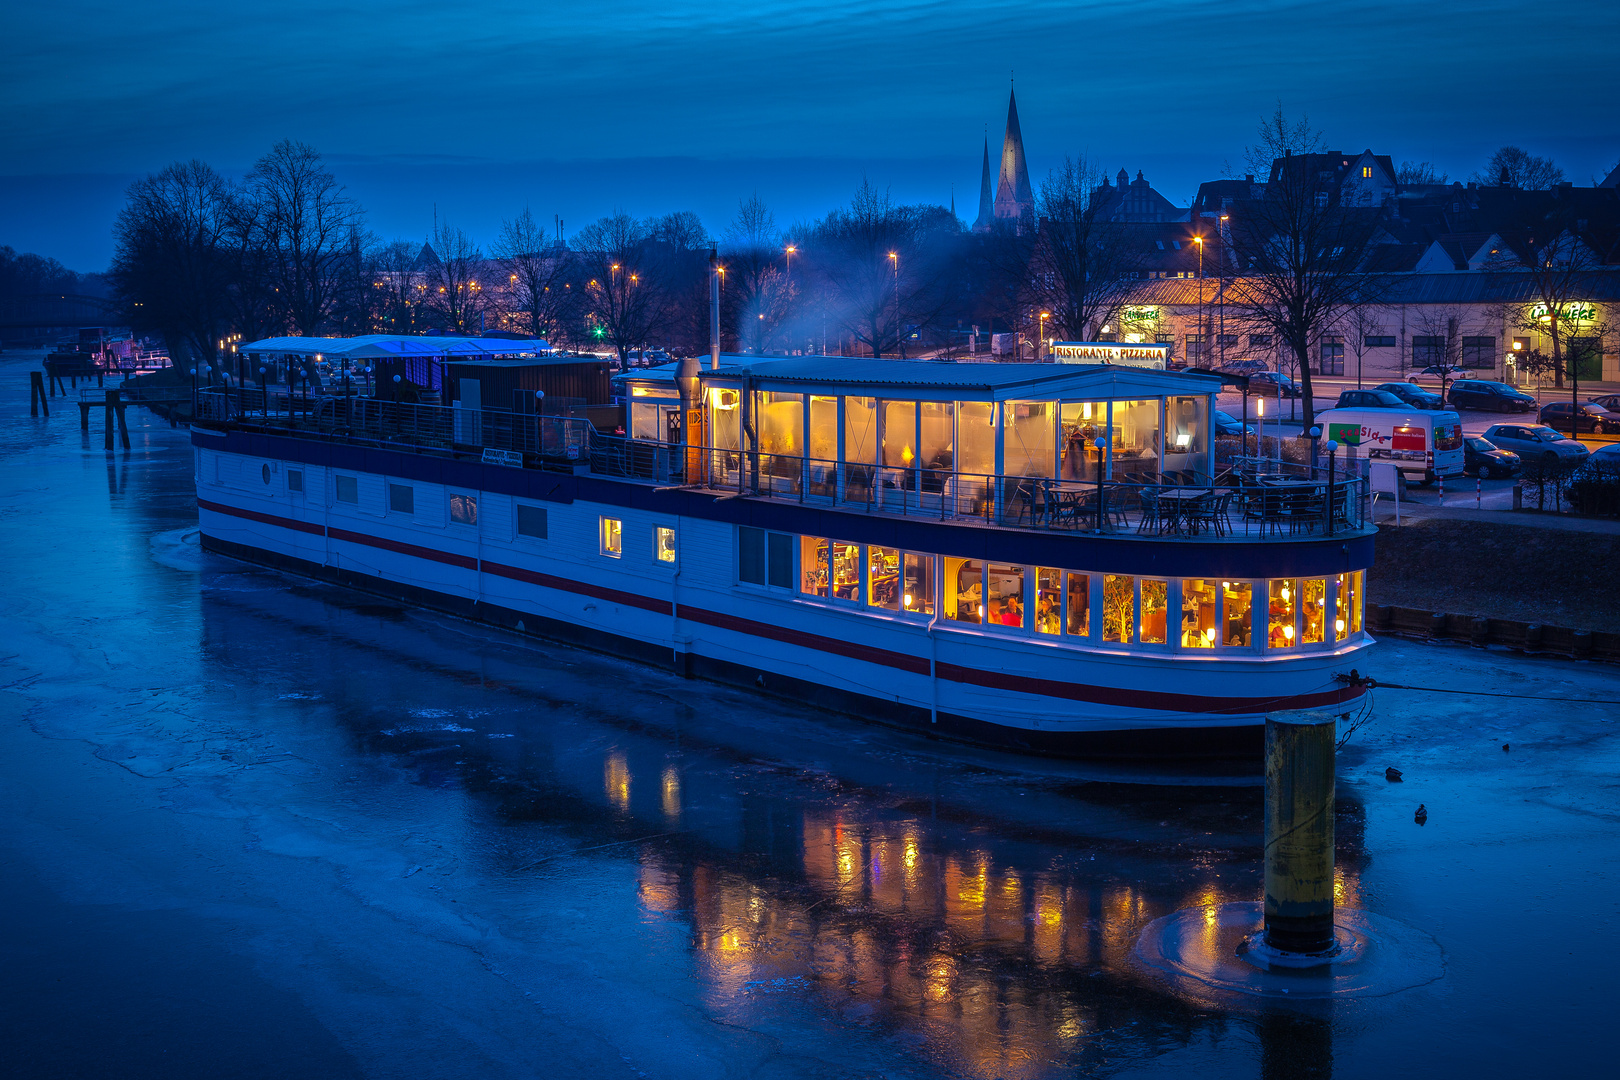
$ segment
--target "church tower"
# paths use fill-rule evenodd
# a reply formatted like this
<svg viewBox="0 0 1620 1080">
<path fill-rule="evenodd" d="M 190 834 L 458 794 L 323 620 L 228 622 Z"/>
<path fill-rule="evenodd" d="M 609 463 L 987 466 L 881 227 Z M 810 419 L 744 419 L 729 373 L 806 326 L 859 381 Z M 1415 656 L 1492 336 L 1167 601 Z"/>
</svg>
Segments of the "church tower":
<svg viewBox="0 0 1620 1080">
<path fill-rule="evenodd" d="M 978 215 L 973 226 L 973 231 L 980 233 L 988 232 L 994 227 L 995 195 L 988 151 L 988 141 L 986 136 L 984 147 Z"/>
<path fill-rule="evenodd" d="M 1034 228 L 1034 201 L 1028 173 L 1017 111 L 1015 94 L 1010 90 L 1008 117 L 1001 158 L 999 177 L 994 203 L 994 217 L 996 221 L 1020 228 Z"/>
</svg>

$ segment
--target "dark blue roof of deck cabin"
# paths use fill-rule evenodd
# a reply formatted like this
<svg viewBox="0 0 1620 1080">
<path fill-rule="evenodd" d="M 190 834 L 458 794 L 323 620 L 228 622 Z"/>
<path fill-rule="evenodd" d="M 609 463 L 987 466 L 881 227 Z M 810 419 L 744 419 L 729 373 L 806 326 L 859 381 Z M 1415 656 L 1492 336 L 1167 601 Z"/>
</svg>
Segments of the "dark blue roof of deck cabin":
<svg viewBox="0 0 1620 1080">
<path fill-rule="evenodd" d="M 1037 398 L 1093 396 L 1103 398 L 1218 392 L 1220 378 L 1123 366 L 1037 363 L 961 363 L 816 356 L 784 358 L 753 357 L 723 354 L 718 371 L 702 365 L 700 377 L 730 382 L 744 375 L 751 376 L 757 389 L 809 387 L 949 392 L 1001 399 L 1025 394 Z M 618 376 L 626 382 L 672 383 L 677 365 L 670 364 Z"/>
</svg>

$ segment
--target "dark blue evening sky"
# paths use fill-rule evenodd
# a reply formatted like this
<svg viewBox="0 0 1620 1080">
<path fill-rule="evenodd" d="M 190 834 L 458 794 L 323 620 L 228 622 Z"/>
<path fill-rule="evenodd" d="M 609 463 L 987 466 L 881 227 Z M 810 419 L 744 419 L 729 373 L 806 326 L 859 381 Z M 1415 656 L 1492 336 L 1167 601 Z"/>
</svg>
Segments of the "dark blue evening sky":
<svg viewBox="0 0 1620 1080">
<path fill-rule="evenodd" d="M 830 2 L 811 4 L 628 0 L 610 5 L 282 0 L 248 5 L 175 0 L 129 3 L 56 0 L 5 4 L 0 23 L 7 54 L 0 68 L 0 243 L 54 255 L 80 270 L 103 267 L 110 253 L 109 226 L 129 177 L 192 156 L 234 173 L 283 136 L 315 144 L 370 212 L 370 225 L 383 236 L 423 237 L 435 209 L 482 240 L 526 204 L 545 222 L 560 213 L 571 230 L 614 208 L 642 214 L 692 208 L 718 233 L 742 197 L 757 189 L 787 225 L 846 200 L 863 173 L 901 199 L 946 202 L 954 191 L 963 217 L 974 216 L 980 143 L 988 124 L 994 150 L 1004 121 L 1008 72 L 1014 69 L 1030 167 L 1037 180 L 1066 153 L 1088 153 L 1109 169 L 1143 170 L 1162 192 L 1184 206 L 1199 182 L 1240 166 L 1258 117 L 1276 107 L 1306 112 L 1335 147 L 1427 161 L 1464 180 L 1503 142 L 1552 156 L 1575 182 L 1588 185 L 1620 159 L 1615 43 L 1620 41 L 1620 3 L 1391 3 L 1165 0 L 1155 3 Z"/>
</svg>

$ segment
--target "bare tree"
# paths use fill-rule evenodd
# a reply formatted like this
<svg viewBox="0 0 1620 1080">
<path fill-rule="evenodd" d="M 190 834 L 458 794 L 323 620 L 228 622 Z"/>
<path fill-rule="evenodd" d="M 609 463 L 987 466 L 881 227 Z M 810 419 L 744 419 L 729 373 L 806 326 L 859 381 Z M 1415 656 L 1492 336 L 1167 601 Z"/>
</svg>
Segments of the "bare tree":
<svg viewBox="0 0 1620 1080">
<path fill-rule="evenodd" d="M 1364 361 L 1370 347 L 1368 343 L 1369 336 L 1382 335 L 1387 311 L 1380 306 L 1359 301 L 1352 304 L 1341 318 L 1339 325 L 1351 338 L 1351 347 L 1356 359 L 1356 385 L 1358 389 L 1363 387 Z"/>
<path fill-rule="evenodd" d="M 1484 186 L 1504 185 L 1532 191 L 1548 190 L 1564 179 L 1563 170 L 1554 164 L 1550 158 L 1533 155 L 1516 146 L 1507 145 L 1502 147 L 1492 154 L 1486 165 L 1472 179 Z"/>
<path fill-rule="evenodd" d="M 1600 324 L 1595 306 L 1588 302 L 1594 286 L 1593 275 L 1604 263 L 1582 236 L 1584 222 L 1577 215 L 1582 212 L 1567 201 L 1545 197 L 1520 203 L 1515 215 L 1497 230 L 1503 243 L 1485 264 L 1497 293 L 1513 297 L 1528 292 L 1533 299 L 1529 304 L 1513 300 L 1503 303 L 1498 314 L 1511 326 L 1546 336 L 1550 345 L 1556 385 L 1562 387 L 1566 373 L 1578 380 L 1575 363 L 1565 364 L 1571 342 L 1578 338 L 1602 337 L 1608 330 L 1607 323 Z"/>
<path fill-rule="evenodd" d="M 476 335 L 484 330 L 484 316 L 488 306 L 484 282 L 479 278 L 485 264 L 481 250 L 462 230 L 443 220 L 435 224 L 429 243 L 437 258 L 424 268 L 428 309 L 443 329 L 462 335 Z"/>
<path fill-rule="evenodd" d="M 195 362 L 217 362 L 219 342 L 228 332 L 232 304 L 230 297 L 232 260 L 228 241 L 231 187 L 207 164 L 196 160 L 175 164 L 131 184 L 114 229 L 115 253 L 110 276 L 133 329 L 155 332 L 164 339 L 177 369 L 188 370 Z"/>
<path fill-rule="evenodd" d="M 944 207 L 896 206 L 886 191 L 881 194 L 864 178 L 848 207 L 832 211 L 812 227 L 805 242 L 819 279 L 828 294 L 829 315 L 877 358 L 890 350 L 904 358 L 906 336 L 930 326 L 949 302 L 955 252 L 951 245 L 960 238 L 961 224 Z"/>
<path fill-rule="evenodd" d="M 774 216 L 757 194 L 740 202 L 738 216 L 727 229 L 720 248 L 725 267 L 722 323 L 731 322 L 739 350 L 765 354 L 793 313 L 795 290 L 783 267 L 785 248 L 775 225 Z"/>
<path fill-rule="evenodd" d="M 285 139 L 257 162 L 244 179 L 244 196 L 259 203 L 256 214 L 269 258 L 268 270 L 291 330 L 306 335 L 316 334 L 332 309 L 338 287 L 338 265 L 353 252 L 353 233 L 362 213 L 311 146 Z"/>
<path fill-rule="evenodd" d="M 1321 138 L 1304 117 L 1291 123 L 1279 106 L 1275 114 L 1261 123 L 1258 142 L 1247 151 L 1251 167 L 1265 161 L 1269 178 L 1262 198 L 1234 204 L 1231 234 L 1239 271 L 1246 279 L 1241 296 L 1249 324 L 1266 327 L 1294 359 L 1301 381 L 1304 429 L 1309 429 L 1315 419 L 1309 347 L 1350 307 L 1379 300 L 1387 286 L 1379 276 L 1365 272 L 1366 261 L 1378 231 L 1378 209 L 1341 207 L 1332 166 L 1339 159 L 1323 156 Z"/>
<path fill-rule="evenodd" d="M 573 244 L 585 284 L 591 335 L 616 349 L 621 370 L 627 370 L 629 350 L 643 345 L 667 313 L 666 285 L 653 249 L 655 222 L 640 221 L 623 212 L 597 220 L 574 235 Z"/>
<path fill-rule="evenodd" d="M 1041 185 L 1037 201 L 1038 231 L 1029 272 L 1031 298 L 1051 315 L 1051 330 L 1073 340 L 1095 340 L 1097 329 L 1110 320 L 1127 301 L 1133 289 L 1138 261 L 1121 225 L 1100 212 L 1094 194 L 1107 177 L 1084 158 L 1065 158 L 1062 166 L 1050 173 Z"/>
<path fill-rule="evenodd" d="M 507 306 L 517 323 L 536 340 L 554 336 L 559 326 L 559 313 L 563 305 L 562 289 L 569 261 L 568 250 L 552 239 L 551 233 L 538 225 L 526 207 L 516 219 L 504 222 L 494 253 L 507 277 Z"/>
<path fill-rule="evenodd" d="M 428 287 L 425 276 L 417 264 L 421 245 L 407 240 L 396 240 L 379 246 L 373 253 L 371 259 L 375 274 L 372 304 L 376 328 L 382 333 L 416 334 L 426 308 Z"/>
<path fill-rule="evenodd" d="M 1448 182 L 1447 174 L 1437 171 L 1434 165 L 1428 161 L 1421 162 L 1403 161 L 1397 171 L 1395 181 L 1402 186 L 1444 184 Z"/>
</svg>

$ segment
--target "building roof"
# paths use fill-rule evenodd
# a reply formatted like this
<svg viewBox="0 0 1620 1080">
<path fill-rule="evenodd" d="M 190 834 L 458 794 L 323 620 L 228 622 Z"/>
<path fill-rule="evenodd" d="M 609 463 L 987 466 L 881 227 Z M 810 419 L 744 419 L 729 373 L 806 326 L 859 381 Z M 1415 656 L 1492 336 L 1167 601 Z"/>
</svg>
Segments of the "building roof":
<svg viewBox="0 0 1620 1080">
<path fill-rule="evenodd" d="M 353 337 L 277 337 L 263 339 L 240 346 L 239 351 L 244 352 L 307 356 L 320 355 L 329 358 L 363 359 L 425 356 L 430 357 L 464 356 L 471 357 L 542 353 L 550 350 L 549 344 L 542 340 L 519 340 L 488 338 L 393 335 L 361 335 Z"/>
<path fill-rule="evenodd" d="M 958 364 L 921 361 L 815 356 L 774 359 L 722 354 L 720 370 L 702 369 L 700 378 L 730 382 L 747 375 L 758 389 L 777 389 L 784 392 L 824 392 L 838 387 L 879 396 L 967 400 L 1053 399 L 1058 397 L 1127 398 L 1133 395 L 1154 396 L 1177 393 L 1216 393 L 1221 381 L 1217 378 L 1133 367 L 1092 364 L 1008 363 L 1004 364 Z M 616 377 L 626 383 L 672 383 L 677 366 L 672 364 Z M 893 394 L 874 393 L 891 389 Z"/>
</svg>

